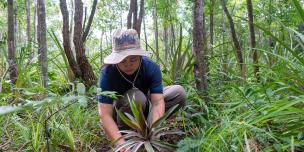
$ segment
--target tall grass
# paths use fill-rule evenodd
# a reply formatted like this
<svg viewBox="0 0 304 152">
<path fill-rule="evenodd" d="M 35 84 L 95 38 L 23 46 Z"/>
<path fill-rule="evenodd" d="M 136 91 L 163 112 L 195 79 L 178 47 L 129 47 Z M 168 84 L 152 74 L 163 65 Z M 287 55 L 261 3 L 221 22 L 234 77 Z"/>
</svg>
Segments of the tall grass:
<svg viewBox="0 0 304 152">
<path fill-rule="evenodd" d="M 96 112 L 96 104 L 93 97 L 84 97 L 85 89 L 81 88 L 77 88 L 77 92 L 78 96 L 74 96 L 73 93 L 68 93 L 67 96 L 62 96 L 54 94 L 50 97 L 48 97 L 40 101 L 26 100 L 25 105 L 15 106 L 4 106 L 0 107 L 0 122 L 6 125 L 0 131 L 1 138 L 4 143 L 9 142 L 8 147 L 2 147 L 3 150 L 7 151 L 15 151 L 19 149 L 31 151 L 46 151 L 48 148 L 53 151 L 60 151 L 64 150 L 73 151 L 90 151 L 88 150 L 95 147 L 100 143 L 105 142 L 104 137 L 99 135 L 101 130 L 99 123 L 99 118 Z M 48 132 L 48 138 L 50 146 L 47 146 L 46 139 L 46 132 Z M 33 93 L 32 96 L 40 95 Z M 15 144 L 12 142 L 17 139 Z M 4 117 L 5 114 L 10 117 Z M 46 122 L 48 126 L 44 126 Z M 77 85 L 78 87 L 84 85 Z M 11 113 L 13 114 L 6 114 Z"/>
<path fill-rule="evenodd" d="M 260 150 L 264 149 L 283 151 L 290 149 L 290 143 L 293 138 L 293 147 L 300 148 L 304 146 L 304 137 L 303 133 L 304 127 L 304 113 L 302 109 L 304 108 L 304 97 L 297 93 L 298 95 L 289 90 L 291 87 L 281 86 L 282 84 L 267 83 L 265 84 L 250 84 L 246 87 L 242 88 L 234 87 L 235 88 L 228 87 L 224 89 L 229 90 L 229 95 L 221 99 L 221 101 L 212 101 L 208 108 L 209 110 L 200 109 L 193 112 L 187 111 L 190 115 L 187 123 L 188 124 L 188 131 L 195 137 L 187 138 L 179 143 L 180 151 L 188 151 L 192 150 L 207 151 L 244 151 L 248 148 L 246 144 L 249 142 L 249 145 L 255 145 L 256 147 L 250 147 L 250 149 L 256 148 Z M 285 95 L 284 92 L 291 92 L 292 96 Z M 246 139 L 244 136 L 246 133 Z"/>
<path fill-rule="evenodd" d="M 190 117 L 186 123 L 190 125 L 187 130 L 192 137 L 188 137 L 179 143 L 179 151 L 292 151 L 303 150 L 304 146 L 304 95 L 304 59 L 303 55 L 304 45 L 304 35 L 293 28 L 282 25 L 294 41 L 282 40 L 270 31 L 256 23 L 256 28 L 260 29 L 264 34 L 273 38 L 276 42 L 276 49 L 280 49 L 275 52 L 267 48 L 256 48 L 259 52 L 272 58 L 276 58 L 276 62 L 270 68 L 266 66 L 261 66 L 261 82 L 250 81 L 249 77 L 246 83 L 241 87 L 237 85 L 230 79 L 224 79 L 219 76 L 212 76 L 216 81 L 211 82 L 210 89 L 210 95 L 213 100 L 209 104 L 207 110 L 201 108 L 197 108 L 198 103 L 203 102 L 194 98 L 196 102 L 185 113 Z M 292 0 L 291 3 L 293 3 L 298 11 L 299 17 L 303 21 L 303 10 L 298 0 Z M 265 64 L 261 60 L 260 65 Z"/>
</svg>

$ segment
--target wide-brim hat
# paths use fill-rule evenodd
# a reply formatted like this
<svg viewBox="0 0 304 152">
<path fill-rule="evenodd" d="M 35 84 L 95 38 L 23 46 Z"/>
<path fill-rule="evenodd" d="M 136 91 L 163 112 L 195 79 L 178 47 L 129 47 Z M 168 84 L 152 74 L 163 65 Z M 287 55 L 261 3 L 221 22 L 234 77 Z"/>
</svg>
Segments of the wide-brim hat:
<svg viewBox="0 0 304 152">
<path fill-rule="evenodd" d="M 140 47 L 140 43 L 138 35 L 135 29 L 125 29 L 127 30 L 122 29 L 118 29 L 113 32 L 112 43 L 113 41 L 113 48 L 111 54 L 109 55 L 104 58 L 104 63 L 107 64 L 117 64 L 121 62 L 122 60 L 128 56 L 133 55 L 145 56 L 149 57 L 150 55 L 150 53 Z"/>
</svg>

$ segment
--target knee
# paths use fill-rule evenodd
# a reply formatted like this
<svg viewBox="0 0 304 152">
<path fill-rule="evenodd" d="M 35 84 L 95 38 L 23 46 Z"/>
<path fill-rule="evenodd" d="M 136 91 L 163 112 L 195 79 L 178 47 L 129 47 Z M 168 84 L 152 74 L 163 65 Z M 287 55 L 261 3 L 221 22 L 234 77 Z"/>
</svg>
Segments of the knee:
<svg viewBox="0 0 304 152">
<path fill-rule="evenodd" d="M 178 96 L 179 100 L 178 99 L 179 103 L 177 103 L 181 105 L 179 106 L 185 106 L 186 104 L 186 92 L 183 86 L 179 85 L 174 85 L 173 87 L 175 91 Z"/>
<path fill-rule="evenodd" d="M 183 86 L 179 85 L 173 85 L 173 87 L 175 91 L 182 99 L 186 99 L 186 92 Z"/>
</svg>

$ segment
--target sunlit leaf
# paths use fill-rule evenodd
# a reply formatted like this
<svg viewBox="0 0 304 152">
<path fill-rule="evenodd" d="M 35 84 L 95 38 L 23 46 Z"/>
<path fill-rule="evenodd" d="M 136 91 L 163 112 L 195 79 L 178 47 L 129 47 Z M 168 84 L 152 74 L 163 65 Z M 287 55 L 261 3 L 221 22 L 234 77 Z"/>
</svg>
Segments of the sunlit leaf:
<svg viewBox="0 0 304 152">
<path fill-rule="evenodd" d="M 0 115 L 2 115 L 10 113 L 19 111 L 23 109 L 23 107 L 21 106 L 1 106 L 0 109 Z"/>
<path fill-rule="evenodd" d="M 78 100 L 78 102 L 81 106 L 86 107 L 87 107 L 87 102 L 88 102 L 86 97 L 80 97 Z"/>
<path fill-rule="evenodd" d="M 77 93 L 80 95 L 84 95 L 86 90 L 86 88 L 84 84 L 82 83 L 78 83 L 76 89 L 77 87 Z"/>
</svg>

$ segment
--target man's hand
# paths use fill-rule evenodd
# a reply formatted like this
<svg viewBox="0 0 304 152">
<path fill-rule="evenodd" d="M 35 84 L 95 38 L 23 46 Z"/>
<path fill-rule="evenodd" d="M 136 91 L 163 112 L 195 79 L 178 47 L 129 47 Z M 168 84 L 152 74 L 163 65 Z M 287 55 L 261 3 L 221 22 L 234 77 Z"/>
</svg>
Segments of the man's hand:
<svg viewBox="0 0 304 152">
<path fill-rule="evenodd" d="M 110 104 L 104 104 L 100 103 L 98 107 L 99 113 L 100 118 L 103 125 L 102 125 L 104 129 L 106 134 L 110 139 L 111 140 L 115 140 L 119 139 L 120 140 L 116 142 L 116 147 L 121 144 L 125 142 L 123 138 L 120 137 L 122 137 L 121 133 L 120 133 L 118 128 L 117 125 L 113 119 L 112 115 L 113 113 L 113 106 Z M 120 139 L 118 138 L 122 138 Z"/>
<path fill-rule="evenodd" d="M 122 137 L 118 142 L 117 140 L 116 147 L 117 149 L 120 145 L 125 143 L 125 141 Z M 126 149 L 128 148 L 123 148 L 118 151 L 123 152 L 129 152 L 131 151 Z"/>
<path fill-rule="evenodd" d="M 165 104 L 163 94 L 151 94 L 152 111 L 152 123 L 153 123 L 157 120 L 164 115 L 165 109 Z"/>
<path fill-rule="evenodd" d="M 125 148 L 124 148 L 119 151 L 121 152 L 131 152 L 131 150 L 129 148 L 128 150 Z"/>
<path fill-rule="evenodd" d="M 123 138 L 117 142 L 116 147 L 116 148 L 120 146 L 120 145 L 125 143 L 125 140 Z M 131 152 L 131 150 L 126 148 L 123 148 L 119 151 L 122 152 Z"/>
</svg>

